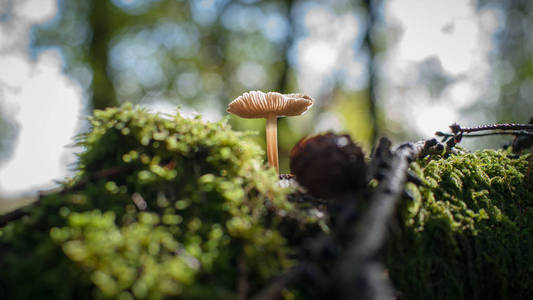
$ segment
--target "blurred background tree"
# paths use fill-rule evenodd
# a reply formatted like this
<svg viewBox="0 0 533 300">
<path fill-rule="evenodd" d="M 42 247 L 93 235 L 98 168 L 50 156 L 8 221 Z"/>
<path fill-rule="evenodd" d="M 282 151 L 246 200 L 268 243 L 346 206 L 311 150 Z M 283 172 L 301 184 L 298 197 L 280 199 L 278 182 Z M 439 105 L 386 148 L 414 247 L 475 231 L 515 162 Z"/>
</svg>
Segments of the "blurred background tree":
<svg viewBox="0 0 533 300">
<path fill-rule="evenodd" d="M 495 7 L 499 7 L 500 17 L 506 21 L 494 37 L 497 47 L 492 54 L 496 76 L 495 84 L 500 95 L 493 101 L 482 101 L 482 99 L 469 109 L 474 110 L 482 109 L 486 118 L 498 122 L 517 122 L 526 123 L 533 115 L 533 21 L 532 17 L 533 11 L 533 2 L 525 0 L 502 1 L 480 0 L 479 5 L 481 9 Z"/>
<path fill-rule="evenodd" d="M 59 47 L 66 57 L 66 71 L 80 82 L 89 98 L 89 107 L 99 109 L 127 102 L 146 104 L 163 103 L 183 106 L 213 118 L 221 117 L 228 102 L 248 90 L 278 91 L 283 93 L 296 92 L 308 92 L 299 88 L 294 68 L 298 62 L 295 56 L 295 40 L 307 35 L 302 12 L 309 10 L 307 1 L 256 1 L 216 0 L 182 1 L 169 0 L 129 1 L 118 0 L 106 1 L 59 1 L 61 15 L 51 22 L 36 28 L 34 45 L 38 48 Z M 317 100 L 311 116 L 301 121 L 300 127 L 290 126 L 286 120 L 280 120 L 280 148 L 282 168 L 287 170 L 287 153 L 294 143 L 315 128 L 311 124 L 317 121 L 318 112 L 330 106 L 338 106 L 350 109 L 350 115 L 357 113 L 364 122 L 355 122 L 357 137 L 367 148 L 375 137 L 375 93 L 367 93 L 362 89 L 356 92 L 348 92 L 337 84 L 339 80 L 332 78 L 330 84 L 333 88 L 323 89 L 320 82 L 312 83 L 318 87 L 313 95 Z M 336 1 L 328 7 L 334 11 L 346 11 L 364 14 L 370 1 L 357 2 Z M 261 121 L 235 119 L 231 122 L 238 129 L 253 129 L 263 134 Z M 374 49 L 366 38 L 359 47 L 361 53 Z M 335 98 L 354 101 L 353 104 L 337 104 Z M 263 143 L 263 137 L 259 136 L 256 141 Z M 365 103 L 368 94 L 372 101 Z M 347 28 L 348 33 L 357 28 Z"/>
<path fill-rule="evenodd" d="M 156 111 L 171 111 L 179 106 L 184 114 L 200 113 L 207 120 L 217 120 L 224 116 L 227 103 L 244 92 L 254 90 L 307 93 L 316 100 L 314 107 L 302 117 L 279 120 L 280 168 L 283 173 L 288 172 L 288 153 L 297 140 L 308 134 L 330 130 L 350 133 L 368 152 L 377 137 L 387 135 L 397 142 L 431 136 L 435 130 L 444 130 L 453 122 L 469 125 L 500 122 L 526 122 L 533 113 L 533 102 L 529 98 L 533 90 L 531 20 L 532 4 L 524 0 L 501 1 L 485 0 L 472 1 L 362 0 L 309 1 L 297 0 L 92 0 L 48 0 L 59 7 L 54 17 L 45 22 L 32 19 L 29 42 L 16 46 L 18 53 L 27 51 L 35 61 L 50 49 L 59 50 L 63 71 L 78 83 L 85 101 L 85 110 L 77 118 L 82 119 L 94 109 L 130 102 L 146 106 Z M 7 0 L 0 3 L 0 50 L 4 54 L 13 43 L 5 42 L 25 34 L 14 21 L 21 15 L 37 15 L 32 9 L 41 1 L 25 0 Z M 24 131 L 24 124 L 18 124 L 17 114 L 6 112 L 12 103 L 2 106 L 0 155 L 5 156 L 16 149 L 17 132 Z M 252 130 L 260 133 L 252 139 L 264 146 L 264 121 L 231 117 L 230 122 L 238 130 Z M 475 147 L 499 147 L 505 142 L 505 138 L 477 140 Z M 2 69 L 1 84 L 19 69 L 7 65 L 0 59 Z M 54 104 L 59 99 L 44 95 L 43 100 Z M 13 88 L 0 85 L 2 97 Z"/>
</svg>

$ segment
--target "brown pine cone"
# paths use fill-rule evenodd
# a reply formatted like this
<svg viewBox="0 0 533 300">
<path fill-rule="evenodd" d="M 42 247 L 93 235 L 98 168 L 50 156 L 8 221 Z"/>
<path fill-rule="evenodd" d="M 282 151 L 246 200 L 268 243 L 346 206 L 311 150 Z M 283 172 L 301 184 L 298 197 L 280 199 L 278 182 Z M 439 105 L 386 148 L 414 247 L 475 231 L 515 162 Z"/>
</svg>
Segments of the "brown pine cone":
<svg viewBox="0 0 533 300">
<path fill-rule="evenodd" d="M 361 148 L 352 141 L 349 135 L 338 135 L 331 133 L 328 133 L 311 137 L 306 137 L 299 141 L 290 153 L 290 165 L 291 173 L 295 175 L 298 182 L 308 190 L 311 195 L 321 198 L 333 198 L 341 195 L 347 192 L 355 191 L 366 186 L 366 164 L 364 160 L 364 154 Z"/>
</svg>

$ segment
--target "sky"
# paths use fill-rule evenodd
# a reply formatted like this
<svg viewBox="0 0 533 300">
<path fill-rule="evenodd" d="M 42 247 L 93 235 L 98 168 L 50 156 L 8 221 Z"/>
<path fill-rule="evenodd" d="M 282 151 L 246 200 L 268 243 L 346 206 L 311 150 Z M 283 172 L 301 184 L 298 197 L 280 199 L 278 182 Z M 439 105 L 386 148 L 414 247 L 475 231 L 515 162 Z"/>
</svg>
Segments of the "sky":
<svg viewBox="0 0 533 300">
<path fill-rule="evenodd" d="M 381 60 L 384 83 L 378 94 L 378 100 L 386 108 L 387 118 L 405 123 L 422 136 L 430 136 L 437 130 L 442 130 L 452 123 L 464 119 L 459 110 L 480 98 L 479 91 L 492 91 L 495 100 L 499 94 L 497 90 L 491 90 L 489 55 L 493 49 L 493 36 L 503 22 L 495 10 L 476 11 L 475 2 L 455 0 L 420 1 L 414 0 L 387 0 L 383 15 L 390 29 L 401 27 L 400 31 L 391 31 L 388 37 L 390 41 L 387 53 Z M 54 187 L 56 181 L 71 175 L 77 149 L 70 147 L 85 118 L 85 96 L 80 85 L 62 72 L 63 60 L 57 49 L 46 49 L 33 60 L 29 54 L 31 24 L 47 22 L 58 13 L 55 0 L 30 0 L 10 1 L 0 0 L 0 106 L 5 114 L 14 120 L 19 129 L 12 157 L 0 163 L 0 199 Z M 329 79 L 331 74 L 340 74 L 346 87 L 356 90 L 364 87 L 364 57 L 360 56 L 354 47 L 364 29 L 360 17 L 350 12 L 339 12 L 316 2 L 302 8 L 306 16 L 301 20 L 308 31 L 294 43 L 291 56 L 297 69 L 300 89 L 313 96 L 333 86 Z M 424 78 L 420 65 L 452 78 L 436 96 L 418 86 Z M 324 114 L 320 123 L 321 129 L 340 129 L 340 123 L 334 114 Z M 153 111 L 173 112 L 177 108 L 163 101 L 157 101 L 150 105 Z M 206 119 L 214 120 L 222 116 L 215 110 L 204 112 Z M 15 10 L 6 18 L 5 12 L 10 10 L 11 4 Z M 195 112 L 184 108 L 187 113 Z M 208 21 L 208 16 L 200 16 Z"/>
<path fill-rule="evenodd" d="M 476 10 L 475 1 L 453 0 L 426 1 L 408 0 L 386 1 L 385 17 L 390 25 L 400 24 L 402 28 L 401 32 L 390 39 L 395 41 L 388 50 L 382 70 L 385 86 L 381 91 L 380 98 L 388 109 L 390 118 L 398 122 L 406 123 L 421 136 L 431 136 L 436 130 L 446 130 L 450 124 L 457 122 L 464 124 L 475 123 L 483 120 L 484 116 L 463 114 L 459 112 L 481 98 L 485 101 L 496 101 L 499 96 L 498 84 L 494 84 L 496 80 L 490 60 L 490 54 L 495 51 L 494 36 L 503 25 L 503 20 L 496 8 L 488 8 L 480 11 Z M 426 89 L 420 88 L 420 83 L 424 83 L 426 76 L 436 76 L 428 71 L 435 71 L 449 78 L 438 95 L 433 95 Z"/>
<path fill-rule="evenodd" d="M 83 97 L 81 87 L 62 73 L 62 58 L 58 51 L 51 49 L 42 53 L 33 61 L 29 56 L 30 29 L 32 24 L 44 22 L 54 17 L 57 12 L 56 0 L 35 0 L 33 1 L 21 1 L 16 4 L 9 1 L 2 1 L 0 11 L 8 10 L 10 5 L 14 5 L 12 14 L 0 23 L 0 104 L 5 117 L 13 118 L 19 127 L 12 156 L 0 165 L 0 197 L 7 197 L 26 192 L 49 188 L 54 185 L 54 181 L 64 178 L 69 172 L 69 167 L 75 160 L 73 149 L 65 147 L 72 144 L 72 139 L 81 123 Z"/>
</svg>

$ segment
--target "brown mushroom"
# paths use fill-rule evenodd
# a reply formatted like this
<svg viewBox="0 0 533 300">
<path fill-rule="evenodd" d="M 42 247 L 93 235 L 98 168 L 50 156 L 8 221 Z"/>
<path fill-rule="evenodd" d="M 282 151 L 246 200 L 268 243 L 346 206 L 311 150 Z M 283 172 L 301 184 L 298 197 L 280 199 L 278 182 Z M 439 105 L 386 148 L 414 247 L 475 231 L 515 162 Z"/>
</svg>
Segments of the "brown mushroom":
<svg viewBox="0 0 533 300">
<path fill-rule="evenodd" d="M 301 115 L 312 105 L 313 101 L 309 96 L 301 94 L 283 94 L 275 92 L 250 91 L 238 97 L 228 105 L 227 112 L 231 113 L 243 118 L 266 118 L 266 140 L 268 163 L 279 171 L 277 137 L 277 118 L 285 116 L 294 116 Z"/>
</svg>

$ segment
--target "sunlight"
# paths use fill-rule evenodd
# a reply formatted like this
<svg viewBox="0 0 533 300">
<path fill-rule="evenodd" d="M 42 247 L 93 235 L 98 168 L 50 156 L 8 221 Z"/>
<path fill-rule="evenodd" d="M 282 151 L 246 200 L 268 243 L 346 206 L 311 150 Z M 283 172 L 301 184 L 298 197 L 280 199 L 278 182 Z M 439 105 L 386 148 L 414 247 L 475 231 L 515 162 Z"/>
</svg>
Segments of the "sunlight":
<svg viewBox="0 0 533 300">
<path fill-rule="evenodd" d="M 29 34 L 31 25 L 36 22 L 43 22 L 57 14 L 57 2 L 51 1 L 25 1 L 13 6 L 12 17 L 0 24 L 0 47 L 4 52 L 0 59 L 0 70 L 9 70 L 9 72 L 0 72 L 0 101 L 12 111 L 11 117 L 19 126 L 18 134 L 14 140 L 13 155 L 0 166 L 0 196 L 3 197 L 52 187 L 55 180 L 63 180 L 70 172 L 68 166 L 75 161 L 74 149 L 65 147 L 72 144 L 72 139 L 81 124 L 82 96 L 81 88 L 62 72 L 63 64 L 62 56 L 55 50 L 49 50 L 40 54 L 34 62 L 28 55 Z M 18 30 L 9 30 L 13 26 Z"/>
<path fill-rule="evenodd" d="M 74 149 L 65 147 L 73 143 L 72 138 L 80 124 L 81 104 L 81 88 L 75 84 L 61 72 L 61 59 L 55 50 L 40 55 L 38 61 L 34 63 L 20 59 L 16 60 L 21 66 L 16 73 L 17 82 L 13 89 L 4 89 L 4 102 L 16 106 L 15 120 L 20 126 L 20 131 L 17 137 L 13 156 L 0 168 L 0 190 L 4 195 L 20 193 L 30 189 L 47 188 L 54 184 L 54 180 L 62 180 L 69 172 L 67 166 L 75 162 Z M 0 65 L 4 66 L 4 61 L 0 60 Z"/>
<path fill-rule="evenodd" d="M 357 43 L 361 28 L 358 17 L 354 12 L 337 13 L 326 3 L 303 5 L 300 9 L 305 16 L 302 23 L 305 34 L 295 42 L 295 65 L 298 72 L 298 85 L 300 89 L 305 90 L 308 94 L 317 96 L 328 93 L 333 87 L 336 78 L 347 87 L 361 88 L 361 84 L 364 80 L 363 56 L 357 48 Z"/>
<path fill-rule="evenodd" d="M 302 57 L 302 63 L 308 65 L 309 71 L 320 74 L 324 74 L 331 70 L 335 63 L 335 59 L 337 54 L 333 44 L 323 41 L 313 41 L 307 45 L 304 42 L 300 50 Z"/>
<path fill-rule="evenodd" d="M 492 101 L 498 97 L 499 90 L 497 85 L 492 84 L 495 80 L 491 57 L 494 45 L 493 37 L 502 22 L 495 11 L 489 10 L 478 11 L 473 1 L 454 0 L 450 1 L 441 0 L 437 1 L 395 0 L 388 2 L 385 6 L 386 19 L 392 28 L 399 27 L 387 51 L 382 70 L 385 86 L 380 97 L 390 112 L 389 116 L 397 122 L 404 123 L 406 119 L 414 121 L 408 123 L 413 129 L 421 134 L 432 135 L 435 130 L 445 130 L 452 123 L 468 117 L 464 114 L 459 114 L 460 110 L 469 106 L 483 97 L 485 101 Z"/>
</svg>

